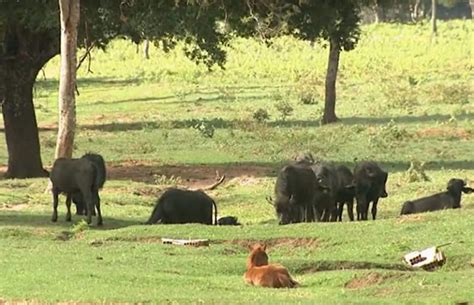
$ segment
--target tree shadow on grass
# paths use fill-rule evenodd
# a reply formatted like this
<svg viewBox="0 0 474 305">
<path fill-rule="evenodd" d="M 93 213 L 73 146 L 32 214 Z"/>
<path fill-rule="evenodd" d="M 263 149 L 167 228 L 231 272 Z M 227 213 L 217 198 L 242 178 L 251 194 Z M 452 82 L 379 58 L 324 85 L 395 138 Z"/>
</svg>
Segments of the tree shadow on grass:
<svg viewBox="0 0 474 305">
<path fill-rule="evenodd" d="M 170 177 L 179 177 L 184 184 L 200 181 L 206 184 L 212 184 L 217 172 L 221 175 L 226 175 L 227 181 L 233 178 L 244 177 L 276 177 L 279 171 L 287 162 L 278 161 L 276 162 L 248 162 L 226 163 L 184 164 L 165 165 L 159 164 L 140 163 L 110 164 L 108 168 L 109 179 L 114 180 L 132 180 L 132 181 L 156 184 L 156 175 Z M 428 170 L 474 170 L 474 161 L 460 160 L 453 160 L 451 161 L 428 161 L 425 168 Z M 405 172 L 410 166 L 409 161 L 400 161 L 380 162 L 373 160 L 379 163 L 381 167 L 390 173 Z M 334 162 L 337 164 L 343 164 L 352 169 L 356 164 L 353 162 Z"/>
<path fill-rule="evenodd" d="M 95 86 L 100 87 L 105 87 L 109 88 L 114 87 L 118 87 L 122 88 L 128 85 L 135 85 L 140 83 L 141 81 L 135 78 L 131 79 L 117 79 L 106 77 L 89 77 L 85 78 L 78 78 L 77 81 L 78 85 L 78 89 L 81 90 L 81 87 Z M 37 78 L 39 79 L 35 82 L 35 86 L 45 90 L 57 90 L 59 83 L 59 79 L 45 79 Z"/>
<path fill-rule="evenodd" d="M 327 271 L 348 270 L 361 270 L 382 269 L 386 270 L 409 271 L 414 271 L 405 265 L 400 263 L 381 263 L 362 261 L 356 261 L 336 260 L 332 261 L 328 260 L 321 260 L 319 261 L 296 268 L 296 273 L 311 273 Z"/>
<path fill-rule="evenodd" d="M 14 211 L 0 211 L 0 227 L 5 226 L 14 226 L 40 228 L 49 228 L 53 229 L 56 228 L 69 229 L 73 225 L 85 218 L 84 216 L 72 215 L 72 221 L 70 222 L 65 221 L 65 213 L 59 213 L 57 222 L 53 223 L 51 220 L 51 214 L 42 213 L 34 214 L 28 212 Z M 116 229 L 141 224 L 139 220 L 126 220 L 103 216 L 103 226 L 99 227 L 96 224 L 96 217 L 93 217 L 92 223 L 90 229 L 109 230 Z"/>
<path fill-rule="evenodd" d="M 256 122 L 249 120 L 231 120 L 223 119 L 219 118 L 201 118 L 179 120 L 159 121 L 144 121 L 97 124 L 81 125 L 79 127 L 80 129 L 110 132 L 118 132 L 139 130 L 146 129 L 158 129 L 163 127 L 177 129 L 192 128 L 198 123 L 203 123 L 212 126 L 217 129 L 238 129 L 242 126 L 248 126 Z M 411 124 L 409 123 L 438 122 L 448 121 L 452 117 L 448 115 L 435 114 L 437 115 L 415 116 L 383 117 L 353 117 L 343 118 L 338 124 L 350 126 L 353 125 L 375 125 L 386 124 L 393 120 L 396 123 Z M 271 127 L 285 127 L 287 128 L 300 127 L 306 128 L 311 127 L 321 127 L 319 120 L 314 120 L 280 120 L 268 122 L 266 126 Z M 474 120 L 474 112 L 457 116 L 458 120 Z M 40 131 L 48 131 L 53 130 L 50 128 L 40 128 Z M 149 98 L 138 99 L 144 101 L 149 100 Z M 206 101 L 211 101 L 216 98 L 211 98 Z"/>
</svg>

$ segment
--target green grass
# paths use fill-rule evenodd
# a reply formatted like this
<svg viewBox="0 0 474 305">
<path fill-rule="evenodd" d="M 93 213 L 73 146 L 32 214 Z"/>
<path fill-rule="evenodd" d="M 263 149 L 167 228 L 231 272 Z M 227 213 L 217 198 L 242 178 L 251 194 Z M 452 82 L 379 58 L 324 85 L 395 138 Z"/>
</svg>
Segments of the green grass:
<svg viewBox="0 0 474 305">
<path fill-rule="evenodd" d="M 75 156 L 91 150 L 103 154 L 109 166 L 109 179 L 101 193 L 105 228 L 73 225 L 81 219 L 73 215 L 73 223 L 65 223 L 65 205 L 60 205 L 58 223 L 51 223 L 51 196 L 44 193 L 47 179 L 0 180 L 0 300 L 43 302 L 125 302 L 231 304 L 337 304 L 451 304 L 464 301 L 474 302 L 474 238 L 471 231 L 474 218 L 474 196 L 463 196 L 463 208 L 407 218 L 398 218 L 400 206 L 405 200 L 444 190 L 448 178 L 459 177 L 474 181 L 474 102 L 472 81 L 474 39 L 472 21 L 440 22 L 438 38 L 432 42 L 428 25 L 403 25 L 389 24 L 365 26 L 357 49 L 341 56 L 337 110 L 341 123 L 320 127 L 319 120 L 322 113 L 327 50 L 318 44 L 314 46 L 288 38 L 277 39 L 269 49 L 256 41 L 239 39 L 231 44 L 226 70 L 209 71 L 186 60 L 178 50 L 167 55 L 152 47 L 150 60 L 145 60 L 130 42 L 116 40 L 105 53 L 97 51 L 93 55 L 92 74 L 79 71 L 78 122 Z M 379 162 L 389 172 L 388 197 L 380 201 L 378 221 L 277 226 L 273 209 L 264 199 L 272 193 L 276 172 L 279 167 L 298 152 L 310 150 L 319 158 L 353 166 L 356 160 L 371 159 Z M 209 194 L 217 201 L 220 215 L 236 215 L 245 226 L 239 228 L 192 225 L 174 226 L 143 226 L 156 198 L 165 187 L 177 184 L 196 188 L 212 183 L 217 171 L 228 176 L 227 182 Z M 294 290 L 272 290 L 245 286 L 242 277 L 248 252 L 246 246 L 256 241 L 268 242 L 270 261 L 284 264 L 303 286 Z M 43 161 L 46 166 L 52 165 L 56 135 L 58 58 L 54 58 L 40 74 L 35 89 L 35 104 L 39 127 Z M 400 258 L 407 252 L 447 242 L 455 242 L 443 249 L 448 262 L 436 272 L 408 271 Z M 209 248 L 190 248 L 161 245 L 160 237 L 185 238 L 210 238 Z M 411 162 L 421 163 L 430 181 L 417 180 L 416 172 L 407 172 Z M 252 116 L 261 107 L 271 116 L 265 123 L 258 123 Z M 291 115 L 283 118 L 276 105 L 287 102 L 294 109 Z M 7 164 L 5 141 L 0 141 L 0 163 Z M 310 96 L 311 104 L 301 102 Z"/>
</svg>

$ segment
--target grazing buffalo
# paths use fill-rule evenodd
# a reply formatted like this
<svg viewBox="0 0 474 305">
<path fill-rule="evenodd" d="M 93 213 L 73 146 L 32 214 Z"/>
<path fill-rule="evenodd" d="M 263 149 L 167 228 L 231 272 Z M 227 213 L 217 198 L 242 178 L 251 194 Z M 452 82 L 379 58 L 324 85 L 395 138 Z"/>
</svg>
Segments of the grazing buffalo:
<svg viewBox="0 0 474 305">
<path fill-rule="evenodd" d="M 151 215 L 146 224 L 157 224 L 155 223 L 170 224 L 199 223 L 210 225 L 213 225 L 213 206 L 214 208 L 214 224 L 217 224 L 217 208 L 214 200 L 201 190 L 187 190 L 172 188 L 165 191 L 157 201 Z"/>
<path fill-rule="evenodd" d="M 461 207 L 461 199 L 462 193 L 472 193 L 474 189 L 467 187 L 466 188 L 466 184 L 462 179 L 450 179 L 447 185 L 447 191 L 436 194 L 411 201 L 408 201 L 403 204 L 400 215 L 419 213 L 447 209 L 453 209 Z"/>
<path fill-rule="evenodd" d="M 372 202 L 372 215 L 374 221 L 376 219 L 378 199 L 388 197 L 385 186 L 388 178 L 388 173 L 382 170 L 376 162 L 369 161 L 365 161 L 357 164 L 354 170 L 355 196 L 357 203 L 357 220 L 367 220 L 368 216 L 369 203 Z"/>
<path fill-rule="evenodd" d="M 314 173 L 318 187 L 315 190 L 315 201 L 314 201 L 316 213 L 316 221 L 335 221 L 337 217 L 337 210 L 336 201 L 338 186 L 338 180 L 335 167 L 331 164 L 323 162 L 319 162 L 311 167 Z"/>
<path fill-rule="evenodd" d="M 353 205 L 355 194 L 355 186 L 353 182 L 354 178 L 352 173 L 348 167 L 341 165 L 336 167 L 337 183 L 338 186 L 336 192 L 336 200 L 338 215 L 338 220 L 342 222 L 342 217 L 344 206 L 346 203 L 348 212 L 349 218 L 352 222 L 354 219 L 353 209 Z"/>
<path fill-rule="evenodd" d="M 282 168 L 278 175 L 275 186 L 275 200 L 273 203 L 279 220 L 279 224 L 284 224 L 295 223 L 314 218 L 313 207 L 315 196 L 315 191 L 318 186 L 314 172 L 310 167 L 296 164 L 291 164 Z"/>
<path fill-rule="evenodd" d="M 220 217 L 217 222 L 218 225 L 242 225 L 238 222 L 238 218 L 234 216 L 223 216 L 225 217 Z"/>
<path fill-rule="evenodd" d="M 66 221 L 71 221 L 71 213 L 70 209 L 72 196 L 75 194 L 80 193 L 87 210 L 87 223 L 90 224 L 92 220 L 92 212 L 96 207 L 98 216 L 97 225 L 102 225 L 102 219 L 100 205 L 99 189 L 103 184 L 99 169 L 97 165 L 86 157 L 82 157 L 78 159 L 60 158 L 55 161 L 50 175 L 50 179 L 52 183 L 53 205 L 53 210 L 52 221 L 57 222 L 57 215 L 58 197 L 60 193 L 65 193 L 67 197 L 66 200 L 67 212 Z"/>
<path fill-rule="evenodd" d="M 97 170 L 98 186 L 100 190 L 102 188 L 106 180 L 106 168 L 104 159 L 101 155 L 89 153 L 82 156 L 84 158 L 94 163 Z M 86 210 L 86 206 L 81 192 L 77 192 L 72 195 L 72 201 L 76 206 L 76 215 L 85 215 L 87 214 Z M 91 212 L 94 217 L 96 215 L 95 208 Z"/>
</svg>

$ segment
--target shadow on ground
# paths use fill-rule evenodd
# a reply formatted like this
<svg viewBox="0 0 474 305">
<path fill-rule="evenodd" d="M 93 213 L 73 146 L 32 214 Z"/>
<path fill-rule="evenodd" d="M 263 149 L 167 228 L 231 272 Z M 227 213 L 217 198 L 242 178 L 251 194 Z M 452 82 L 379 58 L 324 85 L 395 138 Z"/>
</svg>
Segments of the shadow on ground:
<svg viewBox="0 0 474 305">
<path fill-rule="evenodd" d="M 86 218 L 82 216 L 72 215 L 72 222 L 65 222 L 65 213 L 59 213 L 58 221 L 54 224 L 51 220 L 51 214 L 33 214 L 28 212 L 14 211 L 16 212 L 6 211 L 0 211 L 0 227 L 5 226 L 18 226 L 38 228 L 55 228 L 68 229 L 82 219 Z M 140 224 L 140 220 L 126 220 L 108 217 L 105 215 L 103 218 L 104 225 L 100 227 L 96 227 L 96 219 L 94 216 L 90 229 L 108 230 L 121 228 Z"/>
<path fill-rule="evenodd" d="M 110 165 L 108 169 L 109 180 L 130 180 L 138 182 L 151 183 L 155 183 L 155 176 L 180 177 L 184 185 L 199 181 L 204 184 L 212 184 L 216 177 L 217 173 L 220 175 L 226 175 L 227 180 L 240 177 L 275 177 L 278 173 L 279 169 L 284 166 L 285 162 L 246 162 L 234 163 L 212 164 L 182 164 L 170 165 L 148 164 L 137 161 L 133 163 L 119 163 Z M 452 161 L 427 161 L 425 165 L 426 170 L 474 170 L 474 161 L 460 160 L 454 160 Z M 378 162 L 382 167 L 390 173 L 406 171 L 410 166 L 409 162 L 394 161 L 392 162 Z M 334 162 L 338 164 L 342 163 L 353 169 L 355 162 Z"/>
<path fill-rule="evenodd" d="M 326 271 L 347 270 L 363 270 L 382 269 L 386 270 L 409 271 L 414 271 L 403 264 L 389 263 L 380 263 L 361 261 L 352 261 L 336 260 L 332 261 L 326 260 L 322 260 L 311 264 L 305 265 L 301 267 L 297 268 L 296 273 L 310 273 Z"/>
</svg>

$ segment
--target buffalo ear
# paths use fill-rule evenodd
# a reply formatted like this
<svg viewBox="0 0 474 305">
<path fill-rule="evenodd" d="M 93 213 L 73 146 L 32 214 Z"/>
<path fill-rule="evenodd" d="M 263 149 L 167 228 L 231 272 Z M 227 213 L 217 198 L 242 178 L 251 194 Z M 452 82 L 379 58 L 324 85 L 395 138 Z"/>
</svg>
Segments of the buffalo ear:
<svg viewBox="0 0 474 305">
<path fill-rule="evenodd" d="M 266 246 L 267 248 L 266 244 L 262 244 L 262 248 L 265 252 L 266 250 Z"/>
</svg>

